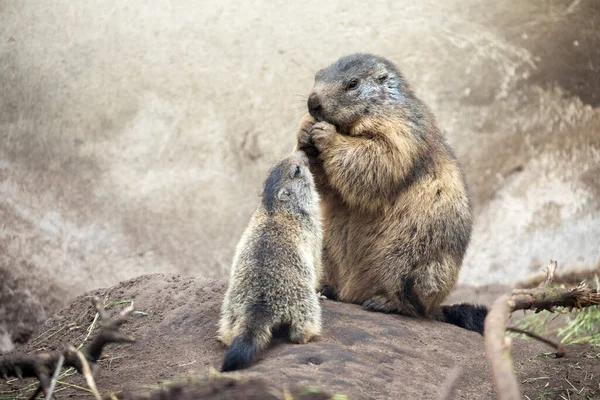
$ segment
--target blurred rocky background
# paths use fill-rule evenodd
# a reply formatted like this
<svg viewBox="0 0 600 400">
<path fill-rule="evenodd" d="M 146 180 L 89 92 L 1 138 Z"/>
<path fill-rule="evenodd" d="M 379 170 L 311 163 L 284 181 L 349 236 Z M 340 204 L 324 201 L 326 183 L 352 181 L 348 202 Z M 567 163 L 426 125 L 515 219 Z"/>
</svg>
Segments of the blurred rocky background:
<svg viewBox="0 0 600 400">
<path fill-rule="evenodd" d="M 294 147 L 294 134 L 316 71 L 345 53 L 369 51 L 396 61 L 419 96 L 429 104 L 466 171 L 475 207 L 475 228 L 459 282 L 470 285 L 511 284 L 539 273 L 549 258 L 558 260 L 561 272 L 598 268 L 600 261 L 600 5 L 597 0 L 473 0 L 360 2 L 352 0 L 286 2 L 278 1 L 70 1 L 0 0 L 0 352 L 29 337 L 33 328 L 83 291 L 112 284 L 145 273 L 160 272 L 209 277 L 226 277 L 236 243 L 258 201 L 257 196 L 268 168 Z"/>
</svg>

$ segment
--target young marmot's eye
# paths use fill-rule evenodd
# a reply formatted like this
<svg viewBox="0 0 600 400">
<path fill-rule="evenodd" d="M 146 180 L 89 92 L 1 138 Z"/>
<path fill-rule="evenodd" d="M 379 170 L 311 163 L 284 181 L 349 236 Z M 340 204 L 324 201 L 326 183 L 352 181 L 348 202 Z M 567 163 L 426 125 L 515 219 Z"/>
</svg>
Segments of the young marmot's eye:
<svg viewBox="0 0 600 400">
<path fill-rule="evenodd" d="M 382 74 L 384 75 L 379 76 L 377 79 L 379 83 L 383 83 L 384 82 L 388 79 L 388 75 L 386 74 Z"/>
<path fill-rule="evenodd" d="M 356 88 L 358 85 L 358 79 L 352 79 L 347 83 L 346 88 L 348 90 L 350 90 Z"/>
<path fill-rule="evenodd" d="M 294 174 L 294 176 L 296 176 L 300 175 L 301 171 L 300 166 L 296 166 Z"/>
</svg>

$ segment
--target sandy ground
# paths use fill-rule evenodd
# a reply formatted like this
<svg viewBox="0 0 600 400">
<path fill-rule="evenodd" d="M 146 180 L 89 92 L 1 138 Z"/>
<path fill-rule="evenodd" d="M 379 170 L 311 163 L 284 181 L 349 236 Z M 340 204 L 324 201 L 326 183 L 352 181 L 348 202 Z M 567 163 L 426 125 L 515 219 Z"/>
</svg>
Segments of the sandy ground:
<svg viewBox="0 0 600 400">
<path fill-rule="evenodd" d="M 107 286 L 144 273 L 157 272 L 216 278 L 226 276 L 235 244 L 255 205 L 260 185 L 269 166 L 293 148 L 294 135 L 315 71 L 342 55 L 357 51 L 372 51 L 395 60 L 420 96 L 429 104 L 466 170 L 476 209 L 475 231 L 460 279 L 465 285 L 510 284 L 537 272 L 549 258 L 558 259 L 562 269 L 596 268 L 600 261 L 600 79 L 600 4 L 595 0 L 477 1 L 473 0 L 361 2 L 308 0 L 300 3 L 215 1 L 57 2 L 42 4 L 33 0 L 0 2 L 0 319 L 0 352 L 27 338 L 33 323 L 40 323 L 85 290 Z"/>
</svg>

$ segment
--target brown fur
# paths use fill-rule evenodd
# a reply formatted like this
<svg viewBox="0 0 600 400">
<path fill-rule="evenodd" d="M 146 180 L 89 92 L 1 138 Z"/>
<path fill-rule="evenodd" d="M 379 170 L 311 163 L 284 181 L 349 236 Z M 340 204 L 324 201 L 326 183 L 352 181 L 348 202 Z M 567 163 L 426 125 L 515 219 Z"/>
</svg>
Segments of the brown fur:
<svg viewBox="0 0 600 400">
<path fill-rule="evenodd" d="M 346 56 L 318 74 L 309 101 L 310 116 L 305 117 L 297 134 L 298 148 L 305 149 L 310 156 L 311 168 L 320 193 L 324 223 L 324 284 L 339 300 L 361 304 L 371 310 L 399 312 L 411 316 L 434 316 L 439 314 L 439 306 L 456 283 L 463 258 L 469 241 L 472 223 L 472 214 L 464 176 L 451 150 L 444 140 L 429 109 L 413 94 L 399 71 L 386 59 L 368 55 Z M 356 76 L 362 85 L 354 95 L 347 82 Z"/>
</svg>

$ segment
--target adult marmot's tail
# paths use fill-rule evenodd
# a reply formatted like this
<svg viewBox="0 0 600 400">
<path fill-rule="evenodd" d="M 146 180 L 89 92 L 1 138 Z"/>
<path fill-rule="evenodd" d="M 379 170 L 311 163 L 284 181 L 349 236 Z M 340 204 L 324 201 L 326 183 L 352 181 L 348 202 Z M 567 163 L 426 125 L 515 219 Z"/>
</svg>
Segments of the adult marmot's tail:
<svg viewBox="0 0 600 400">
<path fill-rule="evenodd" d="M 477 332 L 483 335 L 484 325 L 484 321 L 487 315 L 488 311 L 487 307 L 483 305 L 479 305 L 464 303 L 459 304 L 449 305 L 441 305 L 441 313 L 435 316 L 437 320 L 455 325 L 471 331 Z"/>
</svg>

